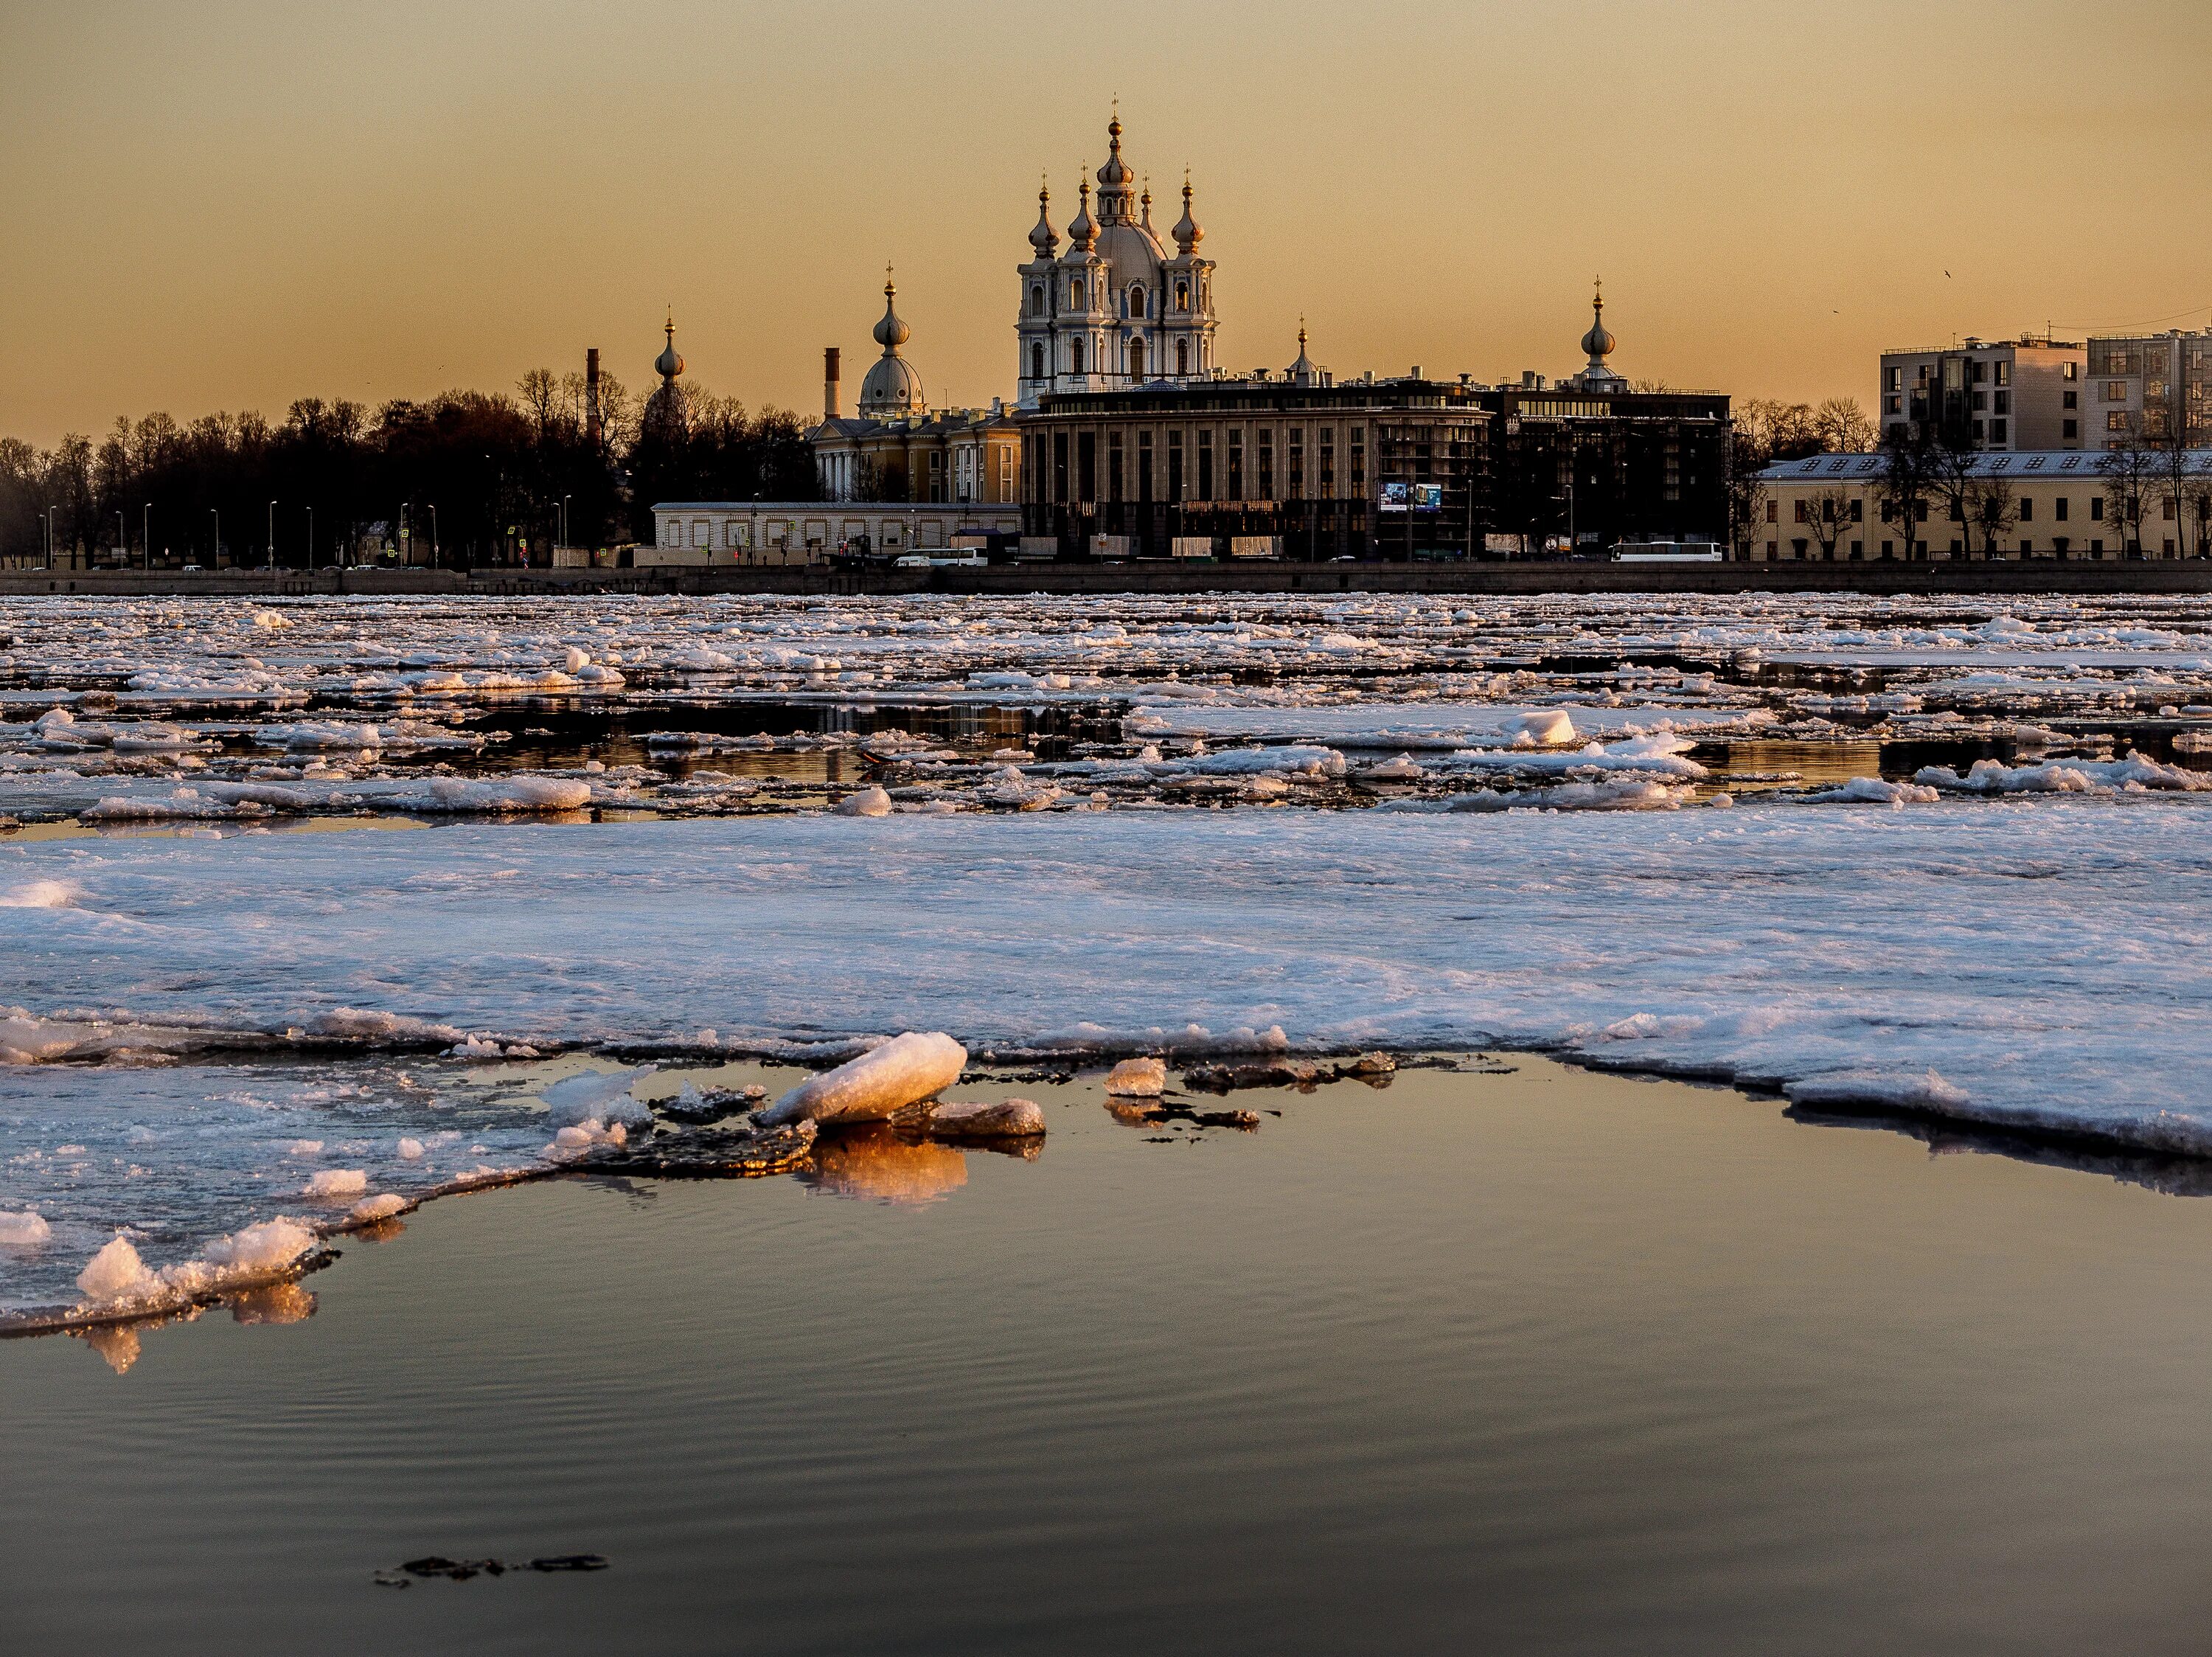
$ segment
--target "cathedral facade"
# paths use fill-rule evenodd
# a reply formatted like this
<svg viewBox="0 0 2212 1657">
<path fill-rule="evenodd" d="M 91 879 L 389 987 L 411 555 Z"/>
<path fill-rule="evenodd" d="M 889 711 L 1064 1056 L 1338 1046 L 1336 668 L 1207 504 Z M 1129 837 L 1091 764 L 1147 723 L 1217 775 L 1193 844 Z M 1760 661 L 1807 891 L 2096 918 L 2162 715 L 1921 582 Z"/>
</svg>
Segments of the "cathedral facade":
<svg viewBox="0 0 2212 1657">
<path fill-rule="evenodd" d="M 1038 221 L 1030 235 L 1032 257 L 1019 267 L 1021 297 L 1017 326 L 1018 401 L 1033 409 L 1046 394 L 1121 390 L 1158 383 L 1183 385 L 1212 377 L 1216 322 L 1211 284 L 1213 262 L 1197 253 L 1204 234 L 1193 214 L 1191 186 L 1185 179 L 1182 217 L 1169 233 L 1176 249 L 1170 255 L 1152 225 L 1150 188 L 1140 189 L 1122 155 L 1118 116 L 1109 125 L 1109 157 L 1098 172 L 1095 216 L 1089 179 L 1080 180 L 1079 210 L 1066 228 L 1066 250 L 1051 222 L 1049 190 L 1040 187 Z"/>
</svg>

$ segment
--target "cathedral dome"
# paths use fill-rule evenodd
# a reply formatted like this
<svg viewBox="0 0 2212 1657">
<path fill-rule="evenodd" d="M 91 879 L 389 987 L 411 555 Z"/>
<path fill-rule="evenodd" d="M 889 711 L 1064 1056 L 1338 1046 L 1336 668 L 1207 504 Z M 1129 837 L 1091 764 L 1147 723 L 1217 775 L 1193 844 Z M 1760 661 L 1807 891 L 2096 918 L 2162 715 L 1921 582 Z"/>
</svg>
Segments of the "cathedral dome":
<svg viewBox="0 0 2212 1657">
<path fill-rule="evenodd" d="M 1181 218 L 1173 228 L 1171 234 L 1181 253 L 1188 256 L 1203 238 L 1204 231 L 1195 220 L 1192 207 L 1192 187 L 1187 179 L 1182 190 L 1183 211 Z"/>
<path fill-rule="evenodd" d="M 656 357 L 653 365 L 654 372 L 667 381 L 681 375 L 684 369 L 684 360 L 673 348 L 673 324 L 671 317 L 665 326 L 665 342 L 663 351 Z"/>
<path fill-rule="evenodd" d="M 910 338 L 910 330 L 895 311 L 895 286 L 887 279 L 884 289 L 886 302 L 885 313 L 872 332 L 875 341 L 888 351 L 894 351 Z"/>
<path fill-rule="evenodd" d="M 857 412 L 864 418 L 894 418 L 926 411 L 927 399 L 918 372 L 899 355 L 899 349 L 910 337 L 910 330 L 895 311 L 895 285 L 888 277 L 884 287 L 885 313 L 872 332 L 884 353 L 863 379 Z"/>
<path fill-rule="evenodd" d="M 1125 189 L 1134 175 L 1120 156 L 1121 126 L 1116 116 L 1109 124 L 1109 160 L 1097 171 L 1097 179 L 1102 187 L 1108 189 Z"/>
<path fill-rule="evenodd" d="M 1589 359 L 1588 370 L 1602 371 L 1606 367 L 1604 359 L 1616 348 L 1615 337 L 1605 328 L 1602 320 L 1603 304 L 1601 287 L 1594 298 L 1594 318 L 1592 326 L 1581 340 L 1580 348 Z"/>
<path fill-rule="evenodd" d="M 1090 183 L 1086 178 L 1079 185 L 1080 198 L 1078 215 L 1068 226 L 1069 248 L 1063 259 L 1069 262 L 1079 262 L 1087 257 L 1096 244 L 1098 228 L 1090 213 Z"/>
<path fill-rule="evenodd" d="M 1041 183 L 1039 196 L 1039 220 L 1030 234 L 1030 243 L 1039 259 L 1050 259 L 1055 255 L 1059 236 L 1049 222 L 1048 209 L 1049 194 L 1048 186 Z"/>
</svg>

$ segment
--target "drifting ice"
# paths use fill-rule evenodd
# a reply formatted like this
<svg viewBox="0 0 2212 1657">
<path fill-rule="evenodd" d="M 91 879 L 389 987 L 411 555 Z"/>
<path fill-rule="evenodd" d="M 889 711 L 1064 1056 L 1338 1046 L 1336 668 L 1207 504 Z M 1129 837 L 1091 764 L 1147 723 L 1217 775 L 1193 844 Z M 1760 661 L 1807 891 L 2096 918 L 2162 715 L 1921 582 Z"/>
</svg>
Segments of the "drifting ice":
<svg viewBox="0 0 2212 1657">
<path fill-rule="evenodd" d="M 765 1125 L 781 1125 L 804 1119 L 826 1124 L 883 1119 L 907 1105 L 926 1100 L 957 1081 L 967 1061 L 966 1050 L 945 1033 L 906 1033 L 835 1069 L 814 1076 L 784 1096 L 760 1117 Z"/>
</svg>

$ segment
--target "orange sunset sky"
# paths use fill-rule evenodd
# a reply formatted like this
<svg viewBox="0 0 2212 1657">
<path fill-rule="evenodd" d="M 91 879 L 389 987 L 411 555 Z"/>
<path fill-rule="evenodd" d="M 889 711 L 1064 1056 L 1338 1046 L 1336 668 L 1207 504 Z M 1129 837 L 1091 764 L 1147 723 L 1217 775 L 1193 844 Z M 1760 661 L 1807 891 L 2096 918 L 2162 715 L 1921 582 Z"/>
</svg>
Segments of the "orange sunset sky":
<svg viewBox="0 0 2212 1657">
<path fill-rule="evenodd" d="M 1602 273 L 1621 373 L 1747 396 L 1873 398 L 1876 353 L 1965 334 L 2212 325 L 2212 6 L 2196 0 L 2053 3 L 0 3 L 0 135 L 11 210 L 0 251 L 0 433 L 44 442 L 152 410 L 283 409 L 303 394 L 374 401 L 460 387 L 503 390 L 532 366 L 579 367 L 588 344 L 633 388 L 647 383 L 666 303 L 695 381 L 757 404 L 818 410 L 821 347 L 844 347 L 848 399 L 867 358 L 887 260 L 933 402 L 974 403 L 1012 392 L 1016 279 L 1044 171 L 1063 227 L 1118 94 L 1128 160 L 1150 174 L 1164 230 L 1187 165 L 1217 274 L 1222 363 L 1285 364 L 1303 314 L 1317 359 L 1338 373 L 1571 371 L 1593 275 Z"/>
</svg>

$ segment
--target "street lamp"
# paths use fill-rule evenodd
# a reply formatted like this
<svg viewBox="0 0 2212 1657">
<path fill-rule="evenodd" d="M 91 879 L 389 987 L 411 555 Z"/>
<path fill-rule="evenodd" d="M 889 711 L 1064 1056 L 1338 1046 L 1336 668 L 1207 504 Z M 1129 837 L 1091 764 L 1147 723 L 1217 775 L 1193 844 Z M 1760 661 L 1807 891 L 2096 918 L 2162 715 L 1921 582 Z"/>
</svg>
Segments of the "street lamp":
<svg viewBox="0 0 2212 1657">
<path fill-rule="evenodd" d="M 439 567 L 441 559 L 437 506 L 433 502 L 429 506 L 433 527 L 433 548 L 432 568 Z"/>
<path fill-rule="evenodd" d="M 568 545 L 568 503 L 573 498 L 571 495 L 565 495 L 562 497 L 560 520 L 560 544 L 564 546 Z"/>
<path fill-rule="evenodd" d="M 314 540 L 313 530 L 313 509 L 310 505 L 306 508 L 307 525 L 307 551 L 306 569 L 310 573 L 313 571 Z"/>
<path fill-rule="evenodd" d="M 403 502 L 399 521 L 399 551 L 403 565 L 411 565 L 412 562 L 409 517 L 411 502 Z"/>
<path fill-rule="evenodd" d="M 144 570 L 150 573 L 150 502 L 144 503 L 142 532 L 143 562 Z"/>
<path fill-rule="evenodd" d="M 124 511 L 118 508 L 117 513 L 118 522 L 118 568 L 127 567 L 127 532 Z"/>
<path fill-rule="evenodd" d="M 210 508 L 214 526 L 214 537 L 210 568 L 220 568 L 221 548 L 219 509 Z"/>
<path fill-rule="evenodd" d="M 274 536 L 273 523 L 274 509 L 278 502 L 273 499 L 269 503 L 269 519 L 267 555 L 268 568 L 272 578 L 272 588 L 274 584 L 276 567 L 274 553 Z"/>
</svg>

